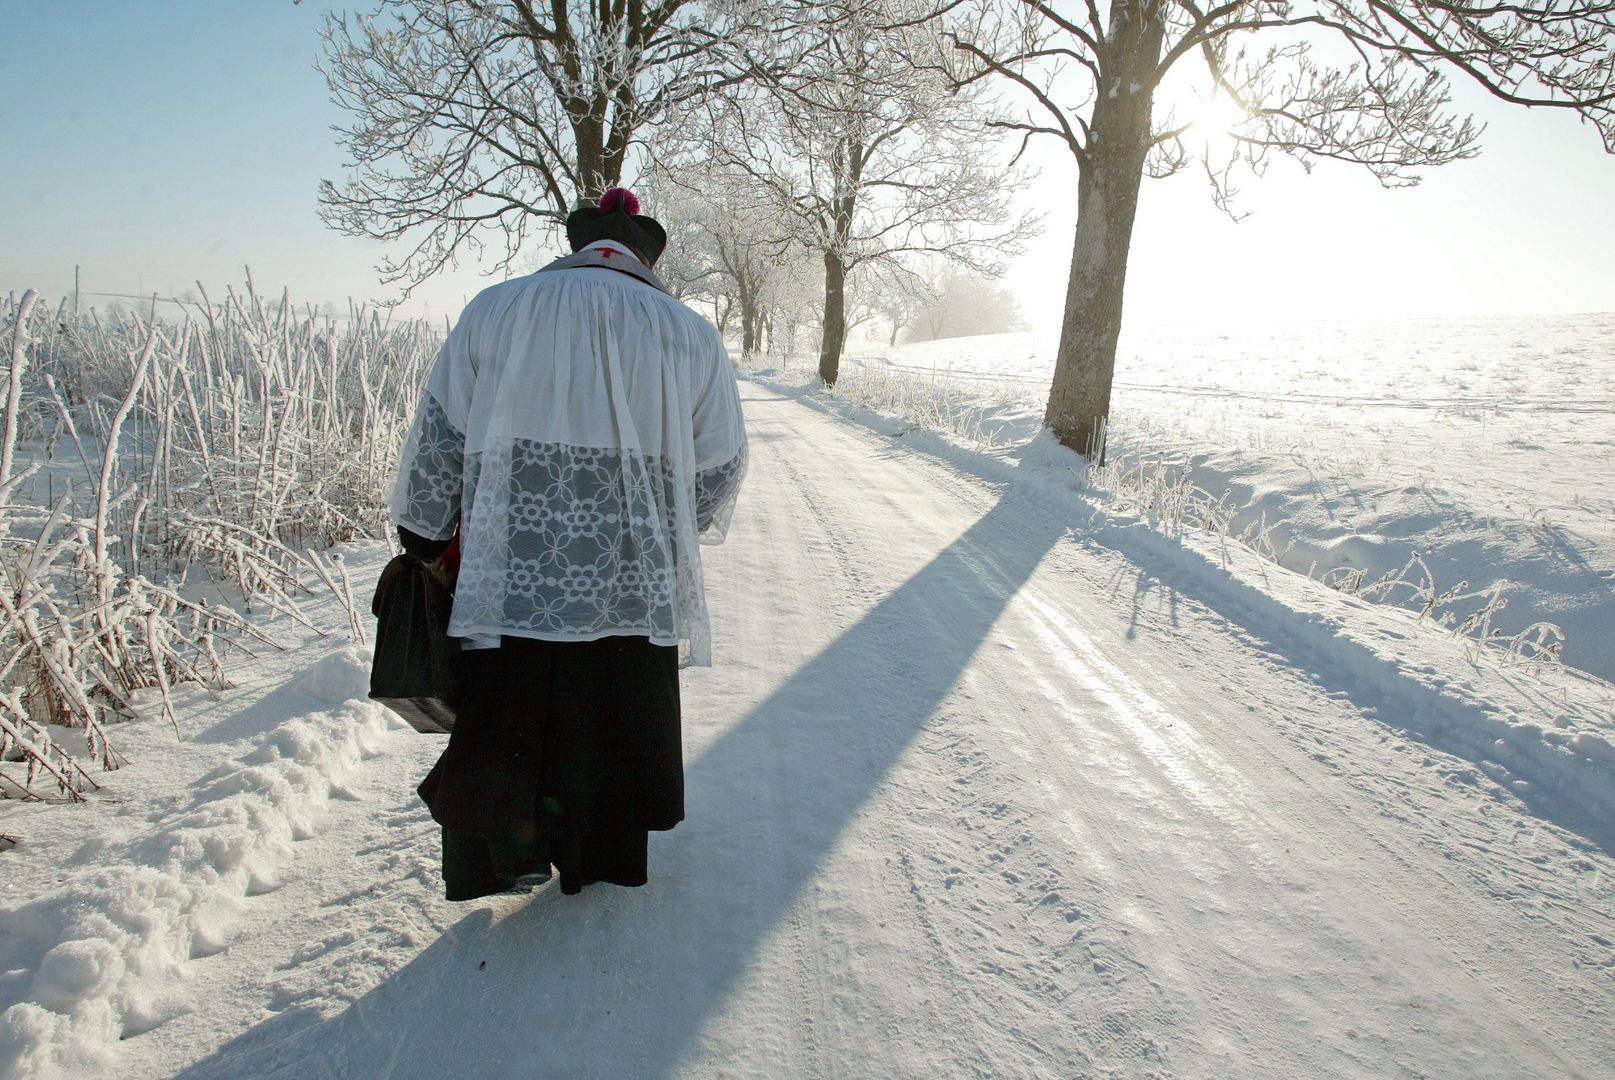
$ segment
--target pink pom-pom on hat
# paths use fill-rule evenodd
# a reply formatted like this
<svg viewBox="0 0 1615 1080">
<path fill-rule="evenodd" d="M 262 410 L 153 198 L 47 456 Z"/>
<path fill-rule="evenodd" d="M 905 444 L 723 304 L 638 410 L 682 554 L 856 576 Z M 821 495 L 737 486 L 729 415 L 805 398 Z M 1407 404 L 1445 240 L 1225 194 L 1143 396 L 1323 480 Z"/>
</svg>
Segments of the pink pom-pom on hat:
<svg viewBox="0 0 1615 1080">
<path fill-rule="evenodd" d="M 598 201 L 597 208 L 604 213 L 609 213 L 620 209 L 631 215 L 636 215 L 640 213 L 641 207 L 640 201 L 632 191 L 626 188 L 618 186 L 607 189 Z"/>
<path fill-rule="evenodd" d="M 595 206 L 582 205 L 567 216 L 565 226 L 568 241 L 573 251 L 580 251 L 590 244 L 605 239 L 614 240 L 627 246 L 649 264 L 653 264 L 665 248 L 667 241 L 666 231 L 655 219 L 641 214 L 641 201 L 626 187 L 612 187 L 603 194 Z"/>
</svg>

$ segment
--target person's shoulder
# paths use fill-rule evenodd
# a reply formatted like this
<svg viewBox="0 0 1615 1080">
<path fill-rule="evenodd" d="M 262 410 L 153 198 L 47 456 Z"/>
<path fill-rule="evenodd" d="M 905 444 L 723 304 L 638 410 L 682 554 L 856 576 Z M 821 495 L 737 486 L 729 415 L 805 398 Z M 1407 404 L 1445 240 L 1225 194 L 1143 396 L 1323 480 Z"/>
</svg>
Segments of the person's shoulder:
<svg viewBox="0 0 1615 1080">
<path fill-rule="evenodd" d="M 668 317 L 687 330 L 692 336 L 721 343 L 721 335 L 711 321 L 682 300 L 668 292 L 654 288 L 650 291 L 655 295 L 656 301 L 667 313 Z"/>
<path fill-rule="evenodd" d="M 669 307 L 677 310 L 678 316 L 689 324 L 693 332 L 721 341 L 721 335 L 712 322 L 685 302 L 668 293 L 662 293 Z"/>
<path fill-rule="evenodd" d="M 584 287 L 606 291 L 624 299 L 631 297 L 650 304 L 659 314 L 703 346 L 722 352 L 723 343 L 721 334 L 711 321 L 683 301 L 653 284 L 628 273 L 590 266 L 556 267 L 552 265 L 534 272 L 491 285 L 477 294 L 464 310 L 466 314 L 498 311 L 523 300 L 534 301 L 551 289 Z"/>
<path fill-rule="evenodd" d="M 500 306 L 528 290 L 530 279 L 539 275 L 529 274 L 495 283 L 484 288 L 475 294 L 462 311 L 461 320 L 483 314 Z"/>
<path fill-rule="evenodd" d="M 553 265 L 488 286 L 475 295 L 465 309 L 465 316 L 496 318 L 527 306 L 557 303 L 570 289 L 594 287 L 608 289 L 614 287 L 609 279 L 623 276 L 579 267 L 552 268 Z"/>
<path fill-rule="evenodd" d="M 678 326 L 694 340 L 703 344 L 722 348 L 721 334 L 707 318 L 673 294 L 647 282 L 634 280 L 625 274 L 616 275 L 629 279 L 628 284 L 635 287 L 633 295 L 643 297 L 674 325 Z"/>
</svg>

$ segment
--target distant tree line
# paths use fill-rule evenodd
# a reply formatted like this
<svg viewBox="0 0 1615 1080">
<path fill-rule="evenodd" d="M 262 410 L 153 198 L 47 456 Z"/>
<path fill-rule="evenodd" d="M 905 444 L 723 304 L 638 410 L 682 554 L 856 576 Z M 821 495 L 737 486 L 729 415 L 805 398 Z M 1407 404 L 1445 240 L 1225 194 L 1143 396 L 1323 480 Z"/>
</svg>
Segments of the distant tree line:
<svg viewBox="0 0 1615 1080">
<path fill-rule="evenodd" d="M 652 193 L 648 201 L 673 232 L 663 271 L 685 297 L 706 304 L 748 352 L 815 333 L 822 381 L 833 386 L 849 329 L 874 319 L 913 334 L 948 320 L 949 306 L 924 307 L 963 283 L 991 278 L 1039 224 L 1011 211 L 1012 194 L 1029 182 L 1015 165 L 1029 138 L 1052 138 L 1068 147 L 1078 167 L 1076 189 L 1053 197 L 1076 202 L 1078 219 L 1047 421 L 1062 442 L 1090 456 L 1102 454 L 1132 231 L 1142 179 L 1203 167 L 1216 205 L 1234 214 L 1239 176 L 1261 174 L 1275 154 L 1359 165 L 1388 187 L 1416 183 L 1421 169 L 1475 155 L 1480 129 L 1451 108 L 1447 79 L 1456 76 L 1512 103 L 1577 112 L 1615 153 L 1615 0 L 1524 0 L 1513 5 L 1446 0 L 1107 0 L 1060 6 L 1040 0 L 608 0 L 587 4 L 525 0 L 378 0 L 371 14 L 327 18 L 323 66 L 333 98 L 352 118 L 340 132 L 348 175 L 321 185 L 322 215 L 336 229 L 403 245 L 381 268 L 388 279 L 410 287 L 490 243 L 508 268 L 579 203 L 626 179 Z M 1194 102 L 1227 105 L 1227 138 L 1197 139 Z"/>
</svg>

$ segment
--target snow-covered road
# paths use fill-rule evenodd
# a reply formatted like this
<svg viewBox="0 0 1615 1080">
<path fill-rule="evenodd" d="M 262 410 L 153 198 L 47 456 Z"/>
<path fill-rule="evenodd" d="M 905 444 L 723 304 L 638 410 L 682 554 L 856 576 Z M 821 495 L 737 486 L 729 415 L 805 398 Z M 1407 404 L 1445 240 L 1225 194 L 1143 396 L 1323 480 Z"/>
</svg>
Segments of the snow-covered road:
<svg viewBox="0 0 1615 1080">
<path fill-rule="evenodd" d="M 448 905 L 435 895 L 436 834 L 412 790 L 440 743 L 399 731 L 346 782 L 274 891 L 250 899 L 227 952 L 193 961 L 197 1008 L 119 1046 L 125 1076 L 986 1077 L 1609 1077 L 1615 1057 L 1615 867 L 1607 838 L 1550 802 L 1522 803 L 1461 758 L 1404 731 L 1398 698 L 1235 602 L 1215 599 L 1171 563 L 1116 551 L 1026 490 L 986 482 L 890 438 L 747 383 L 753 464 L 729 543 L 706 552 L 716 667 L 685 674 L 688 821 L 653 841 L 650 887 Z"/>
</svg>

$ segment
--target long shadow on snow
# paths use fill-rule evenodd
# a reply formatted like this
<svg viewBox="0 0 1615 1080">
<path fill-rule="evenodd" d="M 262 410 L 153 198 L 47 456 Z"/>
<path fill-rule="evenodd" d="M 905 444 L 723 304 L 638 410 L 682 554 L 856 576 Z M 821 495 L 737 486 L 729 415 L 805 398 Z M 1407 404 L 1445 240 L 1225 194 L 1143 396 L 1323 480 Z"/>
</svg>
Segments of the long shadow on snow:
<svg viewBox="0 0 1615 1080">
<path fill-rule="evenodd" d="M 639 891 L 595 886 L 567 899 L 551 886 L 501 920 L 479 909 L 337 1016 L 323 1023 L 266 1021 L 179 1075 L 186 1079 L 250 1075 L 443 1077 L 457 1075 L 656 1077 L 673 1075 L 754 964 L 764 940 L 789 930 L 791 911 L 853 819 L 921 733 L 1007 604 L 1066 530 L 1056 518 L 1010 498 L 996 507 L 718 738 L 687 770 L 689 820 L 652 844 L 651 886 Z"/>
</svg>

